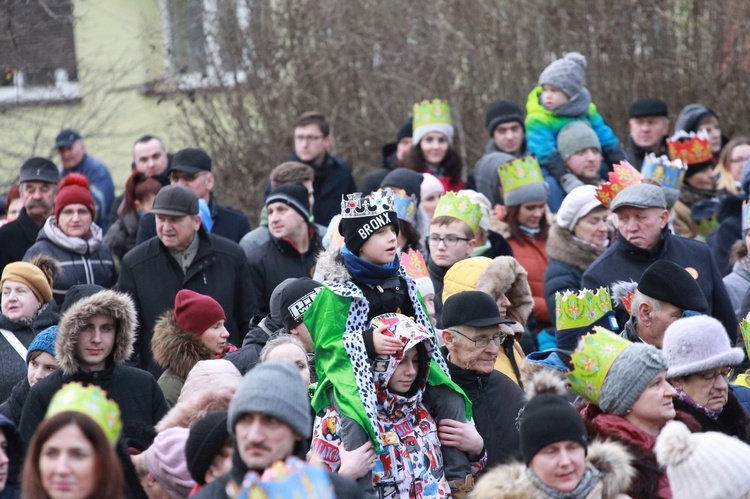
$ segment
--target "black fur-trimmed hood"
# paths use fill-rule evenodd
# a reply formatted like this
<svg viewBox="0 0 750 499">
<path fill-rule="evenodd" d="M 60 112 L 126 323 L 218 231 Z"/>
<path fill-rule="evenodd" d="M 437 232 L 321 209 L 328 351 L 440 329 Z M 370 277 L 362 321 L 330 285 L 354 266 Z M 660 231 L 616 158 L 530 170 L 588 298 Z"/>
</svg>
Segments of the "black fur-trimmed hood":
<svg viewBox="0 0 750 499">
<path fill-rule="evenodd" d="M 79 370 L 79 364 L 76 358 L 76 347 L 80 332 L 92 316 L 101 314 L 113 316 L 116 322 L 116 333 L 113 351 L 110 355 L 110 359 L 116 364 L 121 364 L 132 355 L 137 323 L 135 307 L 130 297 L 126 294 L 110 290 L 103 290 L 80 300 L 71 306 L 60 320 L 55 347 L 56 358 L 63 372 L 67 374 L 73 374 Z"/>
<path fill-rule="evenodd" d="M 174 310 L 168 310 L 158 319 L 154 327 L 154 334 L 151 341 L 151 348 L 155 362 L 164 369 L 170 369 L 178 376 L 184 380 L 198 361 L 211 359 L 215 357 L 212 351 L 202 343 L 199 337 L 181 327 L 177 322 Z"/>
</svg>

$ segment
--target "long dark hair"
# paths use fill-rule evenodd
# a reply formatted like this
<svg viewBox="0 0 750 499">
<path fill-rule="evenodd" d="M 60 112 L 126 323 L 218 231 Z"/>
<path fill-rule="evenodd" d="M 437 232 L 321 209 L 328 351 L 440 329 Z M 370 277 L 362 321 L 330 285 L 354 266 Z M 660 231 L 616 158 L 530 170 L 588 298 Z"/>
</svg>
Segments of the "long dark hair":
<svg viewBox="0 0 750 499">
<path fill-rule="evenodd" d="M 449 146 L 445 156 L 438 168 L 439 172 L 449 179 L 451 185 L 459 183 L 462 179 L 463 165 L 461 158 L 452 146 Z M 411 169 L 420 173 L 424 171 L 426 163 L 420 144 L 414 144 L 410 153 L 405 160 L 406 165 Z"/>
<path fill-rule="evenodd" d="M 526 236 L 520 227 L 518 220 L 521 205 L 515 206 L 508 206 L 506 212 L 505 221 L 509 226 L 512 238 L 513 238 L 522 245 L 526 245 Z M 540 220 L 540 231 L 537 237 L 540 240 L 546 241 L 549 228 L 549 224 L 546 216 L 542 216 Z"/>
<path fill-rule="evenodd" d="M 87 415 L 74 411 L 67 411 L 55 415 L 41 423 L 34 434 L 30 444 L 23 472 L 22 496 L 32 498 L 50 498 L 49 493 L 43 488 L 39 465 L 43 445 L 56 433 L 69 425 L 77 426 L 94 448 L 94 469 L 92 476 L 96 478 L 92 492 L 87 498 L 105 497 L 116 499 L 123 499 L 123 473 L 118 459 L 112 446 L 99 425 Z"/>
</svg>

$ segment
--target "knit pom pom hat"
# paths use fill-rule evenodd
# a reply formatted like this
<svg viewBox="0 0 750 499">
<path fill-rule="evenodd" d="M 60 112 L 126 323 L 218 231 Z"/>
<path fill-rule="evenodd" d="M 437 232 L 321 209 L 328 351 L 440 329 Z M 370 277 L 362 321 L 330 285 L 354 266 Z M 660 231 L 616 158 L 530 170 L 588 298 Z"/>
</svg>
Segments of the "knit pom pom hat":
<svg viewBox="0 0 750 499">
<path fill-rule="evenodd" d="M 550 84 L 560 89 L 570 97 L 574 96 L 582 89 L 587 63 L 585 56 L 577 52 L 571 52 L 566 54 L 563 58 L 556 60 L 544 69 L 539 78 L 538 85 Z"/>
<path fill-rule="evenodd" d="M 55 202 L 55 218 L 59 219 L 60 212 L 67 206 L 71 204 L 80 204 L 85 206 L 91 214 L 92 218 L 96 216 L 96 210 L 94 202 L 89 190 L 89 180 L 82 174 L 73 173 L 64 177 L 60 183 Z"/>
</svg>

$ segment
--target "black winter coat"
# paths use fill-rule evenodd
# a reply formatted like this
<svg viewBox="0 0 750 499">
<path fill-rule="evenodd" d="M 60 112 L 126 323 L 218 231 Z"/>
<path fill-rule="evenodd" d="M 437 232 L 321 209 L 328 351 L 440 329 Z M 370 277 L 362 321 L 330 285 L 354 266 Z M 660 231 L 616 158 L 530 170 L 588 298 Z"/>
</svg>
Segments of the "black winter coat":
<svg viewBox="0 0 750 499">
<path fill-rule="evenodd" d="M 704 243 L 674 235 L 666 227 L 662 233 L 662 241 L 659 247 L 653 252 L 639 248 L 624 239 L 618 231 L 615 242 L 593 263 L 583 275 L 582 286 L 589 289 L 595 289 L 602 286 L 610 286 L 614 281 L 625 280 L 638 281 L 646 268 L 656 261 L 662 259 L 670 260 L 684 268 L 693 270 L 697 276 L 696 280 L 704 294 L 708 303 L 707 313 L 723 323 L 733 345 L 737 336 L 738 326 L 734 310 L 718 269 L 708 246 Z M 628 319 L 628 315 L 622 307 L 617 307 L 617 323 L 624 324 Z"/>
<path fill-rule="evenodd" d="M 686 402 L 681 400 L 677 396 L 673 400 L 675 409 L 689 414 L 695 418 L 700 425 L 702 432 L 718 432 L 735 437 L 746 443 L 750 443 L 750 416 L 742 406 L 730 388 L 728 395 L 728 400 L 719 416 L 717 420 L 713 420 L 700 410 Z"/>
<path fill-rule="evenodd" d="M 160 389 L 152 376 L 143 370 L 121 365 L 111 365 L 102 371 L 91 372 L 79 371 L 73 374 L 65 374 L 63 370 L 59 369 L 37 383 L 30 390 L 23 409 L 20 426 L 21 437 L 27 446 L 38 426 L 43 420 L 52 397 L 63 385 L 74 381 L 99 386 L 107 392 L 108 397 L 117 403 L 120 409 L 123 426 L 121 439 L 132 440 L 132 447 L 147 449 L 156 434 L 153 428 L 169 409 Z"/>
<path fill-rule="evenodd" d="M 0 275 L 7 264 L 18 261 L 22 261 L 27 250 L 36 242 L 37 236 L 42 227 L 37 225 L 27 214 L 25 208 L 20 211 L 18 218 L 14 221 L 0 227 Z"/>
<path fill-rule="evenodd" d="M 151 353 L 150 344 L 156 319 L 166 310 L 174 308 L 174 300 L 178 290 L 187 289 L 213 297 L 223 308 L 227 318 L 225 325 L 230 334 L 229 342 L 235 345 L 241 344 L 251 319 L 252 302 L 250 273 L 245 255 L 238 245 L 224 238 L 208 233 L 201 227 L 198 232 L 200 239 L 198 251 L 186 274 L 182 270 L 164 245 L 156 237 L 136 247 L 124 257 L 117 286 L 119 290 L 126 292 L 133 298 L 139 317 L 139 332 L 135 346 L 139 367 L 149 370 L 157 379 L 163 371 L 154 363 Z"/>
<path fill-rule="evenodd" d="M 631 136 L 628 136 L 628 145 L 625 151 L 625 154 L 628 161 L 639 171 L 641 170 L 643 161 L 646 155 L 650 152 L 636 145 L 633 141 Z M 668 151 L 666 143 L 666 135 L 661 142 L 659 151 L 656 155 L 657 157 L 663 155 L 668 155 Z"/>
<path fill-rule="evenodd" d="M 318 254 L 321 250 L 322 246 L 317 232 L 310 228 L 310 239 L 309 248 L 304 254 L 300 254 L 294 246 L 286 240 L 270 236 L 267 242 L 253 248 L 245 253 L 249 266 L 251 279 L 254 284 L 251 288 L 253 307 L 250 312 L 251 317 L 267 315 L 270 311 L 269 304 L 272 292 L 283 281 L 288 278 L 312 277 L 315 267 Z"/>
<path fill-rule="evenodd" d="M 458 386 L 462 388 L 472 403 L 473 409 L 473 418 L 478 432 L 483 437 L 488 457 L 486 470 L 496 465 L 521 459 L 520 442 L 520 437 L 515 425 L 519 412 L 524 405 L 524 392 L 510 378 L 494 370 L 489 374 L 479 374 L 474 371 L 462 369 L 448 361 L 447 365 L 452 379 Z M 443 349 L 444 355 L 447 359 L 447 350 Z"/>
<path fill-rule="evenodd" d="M 209 205 L 213 222 L 211 233 L 229 239 L 235 243 L 239 243 L 243 236 L 251 231 L 251 226 L 245 214 L 239 211 L 229 207 L 221 205 L 211 198 Z M 143 243 L 156 236 L 156 231 L 155 216 L 152 212 L 141 217 L 139 222 L 136 240 L 136 245 Z"/>
<path fill-rule="evenodd" d="M 21 414 L 22 416 L 23 405 L 29 392 L 30 388 L 27 377 L 17 383 L 12 389 L 11 393 L 7 400 L 0 405 L 0 413 L 10 420 L 17 426 L 20 424 Z"/>
<path fill-rule="evenodd" d="M 260 352 L 269 340 L 277 334 L 284 332 L 283 326 L 278 326 L 267 316 L 260 320 L 258 324 L 251 324 L 241 347 L 235 351 L 229 353 L 224 356 L 224 360 L 231 361 L 242 375 L 243 375 L 256 366 L 259 361 Z"/>
</svg>

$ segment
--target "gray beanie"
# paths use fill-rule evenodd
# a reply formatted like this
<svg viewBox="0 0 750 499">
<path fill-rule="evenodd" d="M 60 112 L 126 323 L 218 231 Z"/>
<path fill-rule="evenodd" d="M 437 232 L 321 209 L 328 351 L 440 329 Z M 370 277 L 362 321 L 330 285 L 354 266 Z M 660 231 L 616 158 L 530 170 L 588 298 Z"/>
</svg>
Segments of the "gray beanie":
<svg viewBox="0 0 750 499">
<path fill-rule="evenodd" d="M 245 374 L 229 404 L 228 413 L 228 430 L 230 434 L 235 435 L 234 429 L 238 418 L 244 414 L 254 412 L 265 414 L 274 417 L 290 426 L 295 432 L 304 438 L 310 438 L 312 427 L 312 419 L 310 413 L 310 404 L 306 389 L 297 368 L 287 361 L 283 360 L 271 360 L 262 363 Z"/>
<path fill-rule="evenodd" d="M 557 139 L 557 148 L 564 161 L 566 161 L 577 152 L 591 147 L 595 148 L 601 152 L 601 147 L 599 139 L 596 133 L 588 123 L 584 121 L 573 121 L 562 128 L 558 134 Z"/>
<path fill-rule="evenodd" d="M 615 360 L 611 366 L 602 385 L 599 401 L 599 407 L 605 413 L 624 416 L 648 386 L 660 372 L 667 370 L 667 362 L 662 352 L 652 345 L 641 343 L 635 343 L 626 347 Z"/>
<path fill-rule="evenodd" d="M 539 78 L 538 85 L 550 84 L 561 89 L 570 97 L 574 96 L 582 89 L 587 63 L 586 58 L 582 54 L 575 52 L 569 52 L 561 59 L 556 60 L 544 69 Z"/>
</svg>

